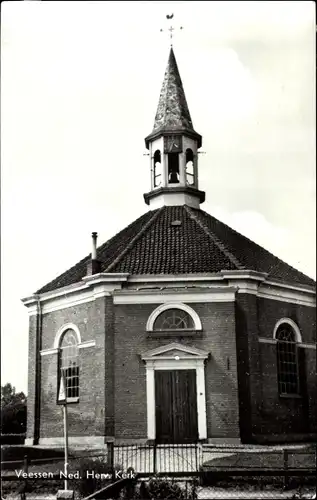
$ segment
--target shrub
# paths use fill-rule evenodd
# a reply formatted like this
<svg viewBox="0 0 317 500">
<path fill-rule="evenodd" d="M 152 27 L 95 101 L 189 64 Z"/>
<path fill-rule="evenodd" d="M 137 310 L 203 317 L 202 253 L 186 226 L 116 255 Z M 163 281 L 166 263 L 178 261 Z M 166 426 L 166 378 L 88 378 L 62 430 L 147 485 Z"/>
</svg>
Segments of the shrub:
<svg viewBox="0 0 317 500">
<path fill-rule="evenodd" d="M 26 432 L 26 420 L 27 414 L 26 397 L 23 392 L 17 393 L 15 392 L 15 388 L 9 383 L 8 383 L 1 387 L 1 430 L 3 434 L 18 434 Z"/>
<path fill-rule="evenodd" d="M 93 472 L 96 474 L 104 474 L 111 473 L 111 469 L 110 465 L 106 462 L 104 458 L 86 458 L 84 459 L 79 459 L 79 465 L 78 467 L 80 478 L 76 483 L 76 488 L 81 496 L 87 496 L 107 485 L 111 480 L 103 478 L 104 479 L 99 479 L 95 477 L 87 477 L 87 472 Z"/>
<path fill-rule="evenodd" d="M 64 450 L 56 448 L 56 449 L 32 447 L 33 446 L 17 445 L 2 445 L 1 448 L 1 462 L 9 462 L 4 466 L 9 469 L 13 469 L 17 468 L 17 464 L 14 464 L 15 461 L 20 461 L 22 466 L 25 454 L 30 461 L 37 459 L 50 459 L 54 458 L 63 460 L 64 456 Z M 7 464 L 12 462 L 12 466 Z"/>
<path fill-rule="evenodd" d="M 196 481 L 193 481 L 191 486 L 188 490 L 187 495 L 185 489 L 180 486 L 175 480 L 170 480 L 162 478 L 152 478 L 148 483 L 142 482 L 140 486 L 139 490 L 135 498 L 144 499 L 162 499 L 185 500 L 197 500 L 197 486 Z"/>
<path fill-rule="evenodd" d="M 9 434 L 1 434 L 1 445 L 24 444 L 25 439 L 26 435 L 25 433 L 11 433 Z"/>
</svg>

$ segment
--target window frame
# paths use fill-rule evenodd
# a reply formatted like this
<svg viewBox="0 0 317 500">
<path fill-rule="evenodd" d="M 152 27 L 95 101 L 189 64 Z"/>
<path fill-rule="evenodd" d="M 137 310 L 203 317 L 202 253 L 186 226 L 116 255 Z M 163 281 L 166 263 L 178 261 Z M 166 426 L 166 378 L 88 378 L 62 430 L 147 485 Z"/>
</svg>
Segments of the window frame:
<svg viewBox="0 0 317 500">
<path fill-rule="evenodd" d="M 162 185 L 162 174 L 163 168 L 161 151 L 158 149 L 154 152 L 153 159 L 153 189 L 158 188 Z M 159 163 L 160 167 L 160 173 L 157 173 L 158 169 L 156 163 Z M 160 159 L 156 159 L 156 157 L 158 158 Z"/>
<path fill-rule="evenodd" d="M 187 148 L 185 152 L 185 171 L 186 185 L 191 186 L 195 186 L 196 181 L 195 174 L 194 154 L 193 150 L 191 148 Z M 192 167 L 193 173 L 188 172 L 188 163 L 190 162 L 192 163 Z M 191 158 L 188 157 L 192 156 L 191 157 Z"/>
<path fill-rule="evenodd" d="M 201 331 L 202 333 L 202 325 L 199 317 L 195 310 L 186 304 L 178 302 L 168 303 L 162 304 L 152 311 L 147 321 L 146 328 L 149 337 L 170 337 L 175 336 L 179 337 L 192 336 L 198 336 Z M 154 325 L 157 318 L 164 312 L 171 309 L 178 309 L 186 312 L 191 318 L 193 322 L 193 328 L 183 329 L 177 329 L 155 330 Z"/>
<path fill-rule="evenodd" d="M 78 335 L 78 329 L 73 328 L 71 325 L 66 325 L 59 331 L 55 340 L 58 340 L 58 351 L 57 374 L 58 377 L 57 382 L 57 404 L 74 403 L 79 403 L 80 385 L 80 372 L 79 353 L 80 335 Z M 71 331 L 75 340 L 76 344 L 75 344 L 77 352 L 76 351 L 76 356 L 77 364 L 76 362 L 77 373 L 78 374 L 74 376 L 78 379 L 77 391 L 75 396 L 67 396 L 67 377 L 65 382 L 65 377 L 64 375 L 65 391 L 66 395 L 65 400 L 59 401 L 58 399 L 59 397 L 60 387 L 62 376 L 61 372 L 62 368 L 61 364 L 62 362 L 63 350 L 62 343 L 68 331 Z"/>
<path fill-rule="evenodd" d="M 276 353 L 277 375 L 277 385 L 278 393 L 280 398 L 301 398 L 300 370 L 299 367 L 298 345 L 302 340 L 300 330 L 294 321 L 287 318 L 281 318 L 275 326 L 274 332 L 273 336 L 276 342 Z M 286 380 L 287 376 L 296 377 L 296 392 L 286 391 L 285 392 L 281 390 L 282 384 L 292 384 Z M 283 326 L 293 335 L 293 341 L 282 340 L 277 337 Z M 295 362 L 292 363 L 293 369 L 288 372 L 281 372 L 281 365 L 290 364 L 290 361 L 285 361 L 290 353 L 295 358 Z M 283 350 L 279 350 L 281 346 L 285 346 Z M 292 346 L 292 353 L 289 349 L 289 346 Z"/>
<path fill-rule="evenodd" d="M 180 331 L 192 331 L 195 329 L 194 326 L 194 321 L 192 317 L 188 312 L 189 311 L 183 311 L 185 310 L 179 308 L 173 307 L 174 308 L 169 308 L 162 311 L 157 316 L 153 324 L 153 332 L 157 333 L 159 332 Z M 179 318 L 181 322 L 187 320 L 187 317 L 192 324 L 192 326 L 184 328 L 176 328 L 178 327 L 172 328 L 156 328 L 155 325 L 160 318 L 164 315 L 167 315 L 169 312 L 175 316 L 175 311 L 179 311 L 186 315 L 185 317 L 181 318 L 181 315 Z M 164 321 L 169 318 L 167 316 Z"/>
</svg>

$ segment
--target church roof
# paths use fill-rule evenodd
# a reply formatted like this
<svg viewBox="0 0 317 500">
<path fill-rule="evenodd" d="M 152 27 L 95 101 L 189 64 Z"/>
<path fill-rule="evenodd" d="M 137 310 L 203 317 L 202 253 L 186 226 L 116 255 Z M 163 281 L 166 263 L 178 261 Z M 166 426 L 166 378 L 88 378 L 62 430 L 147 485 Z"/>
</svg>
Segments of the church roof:
<svg viewBox="0 0 317 500">
<path fill-rule="evenodd" d="M 190 131 L 195 132 L 193 126 L 182 83 L 173 49 L 171 47 L 165 73 L 154 123 L 152 134 L 165 131 Z"/>
<path fill-rule="evenodd" d="M 97 249 L 97 258 L 101 263 L 101 272 L 125 273 L 142 275 L 149 274 L 178 274 L 215 273 L 224 270 L 240 270 L 245 269 L 268 273 L 271 278 L 290 283 L 314 286 L 315 281 L 282 261 L 260 246 L 200 209 L 194 209 L 184 205 L 182 206 L 166 206 L 152 211 L 148 211 Z M 89 254 L 74 266 L 40 289 L 37 293 L 42 293 L 79 282 L 87 275 L 87 264 L 91 258 Z"/>
</svg>

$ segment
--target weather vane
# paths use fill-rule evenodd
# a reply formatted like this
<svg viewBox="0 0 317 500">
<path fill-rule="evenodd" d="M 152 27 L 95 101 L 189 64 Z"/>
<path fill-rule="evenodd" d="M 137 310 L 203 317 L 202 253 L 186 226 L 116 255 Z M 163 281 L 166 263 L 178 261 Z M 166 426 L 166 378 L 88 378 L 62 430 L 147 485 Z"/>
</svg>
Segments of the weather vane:
<svg viewBox="0 0 317 500">
<path fill-rule="evenodd" d="M 173 32 L 175 29 L 171 23 L 171 26 L 168 28 L 167 29 L 170 33 L 171 46 L 173 45 L 172 41 L 173 37 Z M 175 14 L 170 14 L 172 15 L 166 15 L 166 18 L 169 20 L 173 19 L 174 15 Z M 163 29 L 162 29 L 160 31 L 162 32 L 167 31 Z M 183 29 L 182 25 L 179 29 Z"/>
</svg>

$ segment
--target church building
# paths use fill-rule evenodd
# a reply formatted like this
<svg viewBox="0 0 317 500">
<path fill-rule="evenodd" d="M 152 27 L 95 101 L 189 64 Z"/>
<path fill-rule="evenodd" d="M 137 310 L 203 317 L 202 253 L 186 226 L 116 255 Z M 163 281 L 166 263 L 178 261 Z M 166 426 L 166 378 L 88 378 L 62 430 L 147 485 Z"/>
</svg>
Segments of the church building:
<svg viewBox="0 0 317 500">
<path fill-rule="evenodd" d="M 152 132 L 144 140 L 149 153 L 150 190 L 143 196 L 149 210 L 105 243 L 97 245 L 97 233 L 92 233 L 92 253 L 23 301 L 29 312 L 29 344 L 27 444 L 59 444 L 63 442 L 63 422 L 59 403 L 67 398 L 70 443 L 101 445 L 108 442 L 123 443 L 193 443 L 198 441 L 212 443 L 259 443 L 315 440 L 317 436 L 316 327 L 315 281 L 207 213 L 201 207 L 206 197 L 199 185 L 199 149 L 202 145 L 202 136 L 194 129 L 174 53 L 171 47 Z"/>
</svg>

